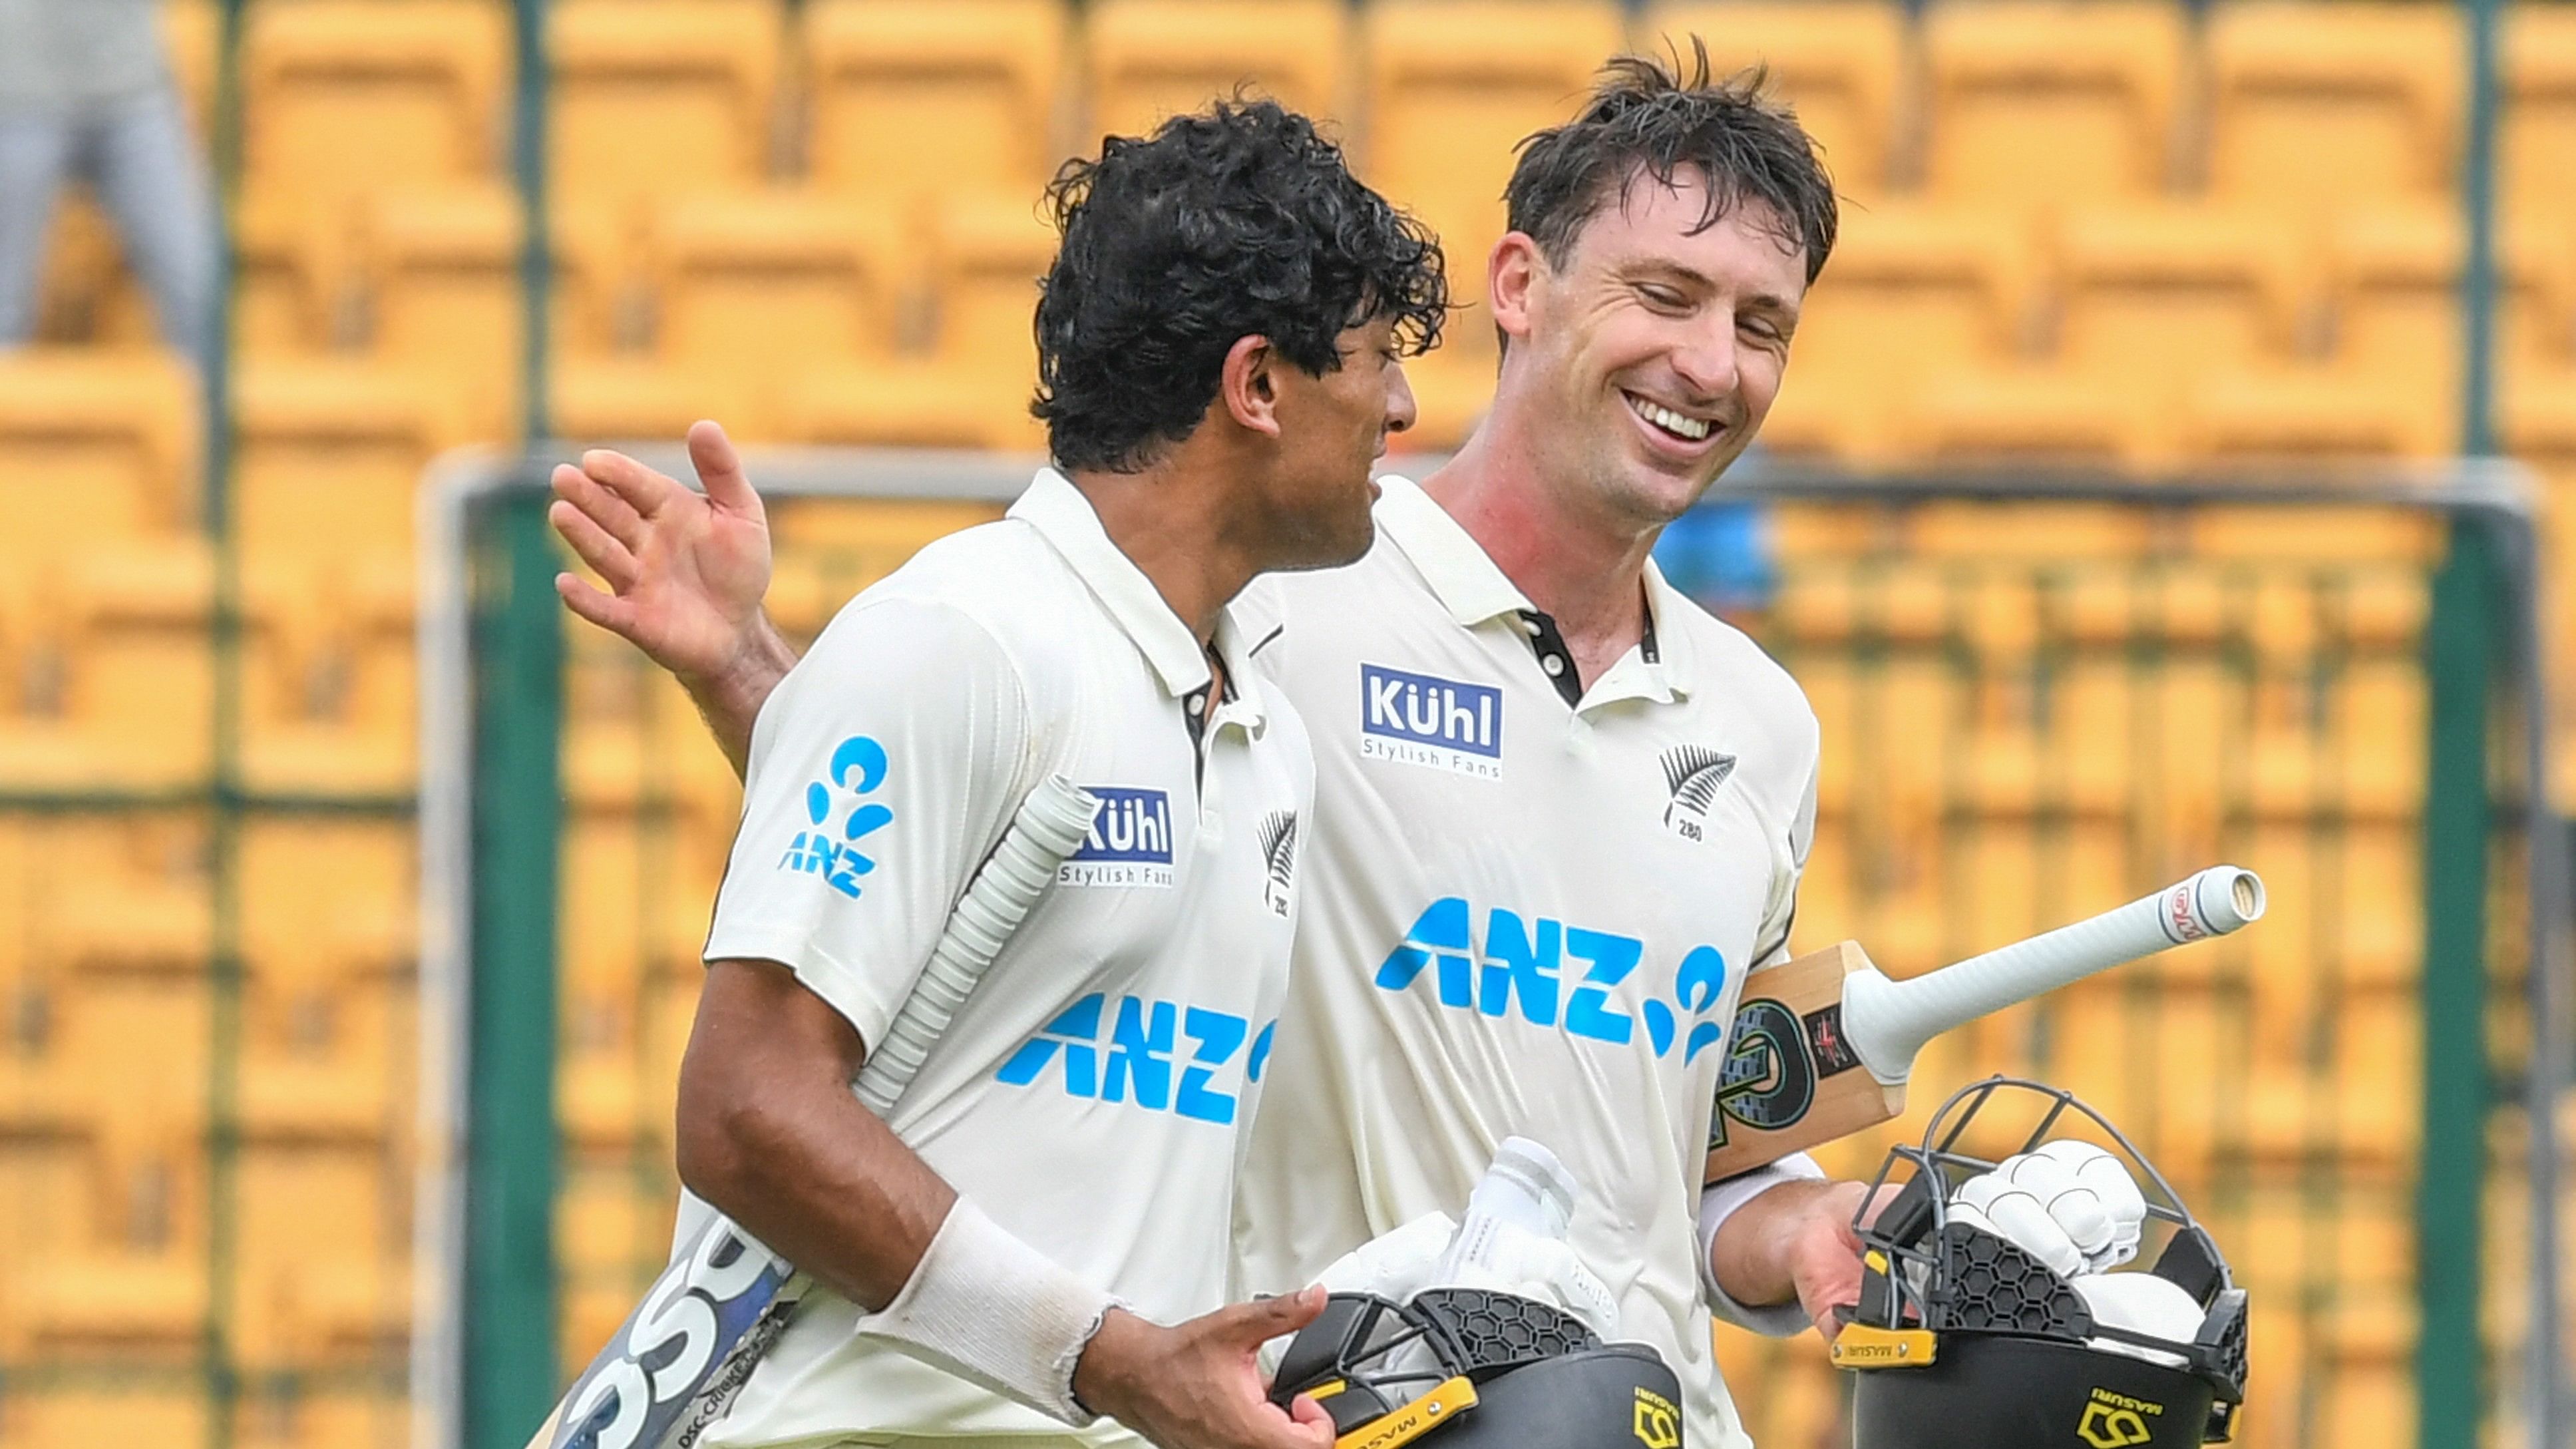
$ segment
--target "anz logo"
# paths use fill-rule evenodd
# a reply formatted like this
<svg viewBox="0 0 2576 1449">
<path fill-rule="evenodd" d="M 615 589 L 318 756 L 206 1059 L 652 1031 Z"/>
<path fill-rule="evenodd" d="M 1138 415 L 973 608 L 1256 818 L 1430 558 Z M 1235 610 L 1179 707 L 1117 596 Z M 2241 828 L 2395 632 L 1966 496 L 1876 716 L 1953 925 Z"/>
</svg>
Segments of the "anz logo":
<svg viewBox="0 0 2576 1449">
<path fill-rule="evenodd" d="M 1673 975 L 1669 1002 L 1661 992 L 1649 990 L 1631 1013 L 1613 995 L 1643 963 L 1644 944 L 1637 938 L 1571 926 L 1549 917 L 1528 918 L 1502 907 L 1488 911 L 1481 943 L 1472 936 L 1472 908 L 1462 897 L 1448 897 L 1431 903 L 1379 967 L 1373 982 L 1380 989 L 1403 993 L 1428 974 L 1441 1006 L 1494 1018 L 1516 1015 L 1528 1024 L 1615 1046 L 1631 1044 L 1642 1021 L 1647 1045 L 1659 1059 L 1679 1048 L 1685 1065 L 1724 1040 L 1723 1026 L 1714 1018 L 1725 995 L 1727 965 L 1718 949 L 1702 944 L 1685 953 Z"/>
<path fill-rule="evenodd" d="M 836 746 L 820 779 L 808 782 L 803 799 L 809 827 L 795 834 L 777 869 L 819 876 L 829 888 L 854 900 L 862 894 L 859 878 L 874 871 L 877 861 L 857 848 L 856 842 L 893 822 L 894 812 L 886 805 L 862 800 L 882 785 L 890 765 L 884 748 L 870 736 L 851 736 Z"/>
<path fill-rule="evenodd" d="M 1499 779 L 1502 772 L 1502 692 L 1499 687 L 1454 681 L 1362 663 L 1361 757 L 1439 768 L 1484 779 Z"/>
<path fill-rule="evenodd" d="M 1167 792 L 1159 789 L 1095 785 L 1086 787 L 1100 802 L 1085 840 L 1058 868 L 1058 884 L 1079 887 L 1170 887 L 1174 881 L 1172 816 Z"/>
<path fill-rule="evenodd" d="M 1219 1080 L 1242 1053 L 1241 1082 L 1259 1084 L 1272 1046 L 1274 1021 L 1253 1034 L 1246 1017 L 1170 1001 L 1121 996 L 1112 1019 L 1104 993 L 1094 992 L 1077 1000 L 1016 1051 L 996 1073 L 997 1081 L 1016 1087 L 1035 1086 L 1055 1066 L 1057 1083 L 1069 1097 L 1133 1105 L 1137 1108 L 1220 1125 L 1235 1122 L 1238 1097 Z M 1105 1051 L 1101 1039 L 1105 1020 L 1109 1029 Z"/>
</svg>

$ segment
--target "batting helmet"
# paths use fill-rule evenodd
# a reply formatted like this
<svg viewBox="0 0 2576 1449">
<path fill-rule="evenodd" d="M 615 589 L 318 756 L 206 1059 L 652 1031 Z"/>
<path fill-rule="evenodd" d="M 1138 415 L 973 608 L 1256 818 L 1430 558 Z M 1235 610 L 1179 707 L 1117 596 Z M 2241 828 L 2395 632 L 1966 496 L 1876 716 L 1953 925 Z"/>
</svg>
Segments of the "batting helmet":
<svg viewBox="0 0 2576 1449">
<path fill-rule="evenodd" d="M 1935 1113 L 1921 1145 L 1893 1148 L 1877 1181 L 1903 1186 L 1872 1223 L 1855 1225 L 1864 1243 L 1864 1290 L 1834 1342 L 1833 1361 L 1853 1372 L 1853 1424 L 1856 1449 L 2178 1449 L 2229 1439 L 2244 1393 L 2247 1359 L 2246 1300 L 2214 1243 L 2166 1182 L 2110 1123 L 2069 1093 L 2019 1078 L 1994 1077 L 1962 1089 Z M 2161 1338 L 2097 1320 L 2083 1293 L 2009 1240 L 1948 1219 L 1948 1202 L 1958 1183 L 1997 1165 L 1957 1149 L 1974 1120 L 1999 1091 L 2045 1098 L 2039 1121 L 2018 1150 L 2032 1151 L 2075 1113 L 2095 1124 L 2143 1174 L 2147 1213 L 2172 1229 L 2151 1273 L 2179 1287 L 2202 1312 L 2190 1342 Z"/>
<path fill-rule="evenodd" d="M 1290 1342 L 1274 1380 L 1273 1400 L 1284 1406 L 1299 1392 L 1314 1398 L 1332 1416 L 1341 1449 L 1393 1449 L 1437 1432 L 1437 1449 L 1682 1449 L 1680 1386 L 1674 1373 L 1650 1347 L 1627 1343 L 1602 1344 L 1579 1320 L 1549 1305 L 1511 1294 L 1464 1288 L 1433 1288 L 1400 1305 L 1370 1294 L 1333 1294 L 1322 1314 Z"/>
</svg>

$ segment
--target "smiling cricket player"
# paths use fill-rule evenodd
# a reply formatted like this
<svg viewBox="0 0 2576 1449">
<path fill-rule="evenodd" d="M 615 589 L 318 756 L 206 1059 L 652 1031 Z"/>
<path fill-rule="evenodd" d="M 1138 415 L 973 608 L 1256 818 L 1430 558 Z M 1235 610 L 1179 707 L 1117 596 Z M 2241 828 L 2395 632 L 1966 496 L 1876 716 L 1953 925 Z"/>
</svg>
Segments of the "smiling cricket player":
<svg viewBox="0 0 2576 1449">
<path fill-rule="evenodd" d="M 1230 1449 L 1324 1449 L 1331 1425 L 1309 1400 L 1284 1412 L 1265 1401 L 1253 1349 L 1314 1316 L 1319 1293 L 1226 1309 L 1234 1186 L 1282 1004 L 1297 899 L 1295 825 L 1311 816 L 1312 758 L 1300 718 L 1250 662 L 1257 643 L 1228 602 L 1260 571 L 1348 563 L 1371 542 L 1371 462 L 1412 413 L 1397 357 L 1437 335 L 1445 295 L 1436 245 L 1355 179 L 1304 118 L 1261 103 L 1220 107 L 1066 168 L 1050 195 L 1064 236 L 1039 309 L 1042 402 L 1055 459 L 1001 521 L 941 540 L 845 607 L 768 697 L 748 741 L 745 810 L 706 946 L 708 974 L 680 1078 L 677 1164 L 687 1187 L 819 1283 L 702 1442 L 710 1446 L 973 1440 Z M 911 1087 L 880 1120 L 848 1088 L 915 980 L 954 902 L 1026 794 L 1056 773 L 1101 799 L 1090 833 L 935 1043 Z M 657 566 L 655 513 L 601 509 L 633 463 L 596 453 L 558 472 L 559 522 L 622 594 Z M 576 610 L 645 633 L 630 606 L 563 579 Z M 691 440 L 703 459 L 726 450 L 707 428 Z"/>
<path fill-rule="evenodd" d="M 1613 63 L 1576 119 L 1525 142 L 1507 192 L 1510 230 L 1488 258 L 1488 294 L 1504 348 L 1492 410 L 1458 456 L 1419 483 L 1386 478 L 1374 550 L 1355 567 L 1258 583 L 1241 608 L 1282 626 L 1252 657 L 1310 723 L 1318 759 L 1318 794 L 1290 992 L 1236 1207 L 1242 1288 L 1296 1290 L 1344 1252 L 1429 1212 L 1457 1210 L 1503 1137 L 1521 1134 L 1553 1148 L 1583 1187 L 1570 1242 L 1618 1298 L 1620 1336 L 1651 1343 L 1681 1375 L 1690 1441 L 1710 1449 L 1748 1443 L 1710 1355 L 1711 1311 L 1774 1334 L 1792 1332 L 1857 1294 L 1859 1183 L 1830 1183 L 1803 1157 L 1703 1189 L 1702 1168 L 1729 1022 L 1747 970 L 1784 957 L 1816 804 L 1817 724 L 1796 684 L 1748 639 L 1667 586 L 1648 557 L 1656 540 L 1752 442 L 1780 386 L 1802 302 L 1833 244 L 1837 206 L 1808 136 L 1748 81 L 1713 82 L 1699 46 L 1691 74 L 1634 57 Z M 642 625 L 604 618 L 689 682 L 721 740 L 740 741 L 788 653 L 756 608 L 768 565 L 765 525 L 746 489 L 704 501 L 660 478 L 638 481 L 662 564 L 626 591 Z M 631 510 L 592 491 L 572 501 Z"/>
</svg>

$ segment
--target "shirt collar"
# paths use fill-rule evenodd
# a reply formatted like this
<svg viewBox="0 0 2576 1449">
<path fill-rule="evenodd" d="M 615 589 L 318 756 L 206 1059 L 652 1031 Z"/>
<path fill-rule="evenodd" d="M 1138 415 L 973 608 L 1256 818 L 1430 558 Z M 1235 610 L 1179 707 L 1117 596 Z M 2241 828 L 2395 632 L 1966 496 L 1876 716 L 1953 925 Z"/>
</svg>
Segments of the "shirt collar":
<svg viewBox="0 0 2576 1449">
<path fill-rule="evenodd" d="M 1517 613 L 1534 607 L 1466 530 L 1413 481 L 1391 475 L 1380 477 L 1381 497 L 1376 509 L 1376 524 L 1412 563 L 1457 624 L 1469 628 L 1502 614 Z"/>
<path fill-rule="evenodd" d="M 1414 481 L 1382 474 L 1376 525 L 1416 568 L 1456 624 L 1470 628 L 1502 615 L 1535 612 L 1535 608 L 1469 533 Z M 1664 703 L 1691 693 L 1688 643 L 1679 609 L 1694 606 L 1667 582 L 1651 557 L 1644 566 L 1646 597 L 1657 657 L 1649 661 L 1634 649 L 1603 677 L 1618 686 L 1605 694 L 1597 682 L 1586 691 L 1589 702 L 1602 703 L 1609 698 L 1648 697 Z"/>
<path fill-rule="evenodd" d="M 1042 467 L 1007 515 L 1030 525 L 1058 552 L 1145 658 L 1168 695 L 1182 699 L 1211 683 L 1212 674 L 1200 643 L 1139 568 L 1111 541 L 1089 499 L 1058 470 Z M 1226 663 L 1234 699 L 1225 705 L 1257 728 L 1263 716 L 1259 688 L 1246 653 L 1257 641 L 1244 639 L 1230 605 L 1221 612 L 1213 643 Z"/>
</svg>

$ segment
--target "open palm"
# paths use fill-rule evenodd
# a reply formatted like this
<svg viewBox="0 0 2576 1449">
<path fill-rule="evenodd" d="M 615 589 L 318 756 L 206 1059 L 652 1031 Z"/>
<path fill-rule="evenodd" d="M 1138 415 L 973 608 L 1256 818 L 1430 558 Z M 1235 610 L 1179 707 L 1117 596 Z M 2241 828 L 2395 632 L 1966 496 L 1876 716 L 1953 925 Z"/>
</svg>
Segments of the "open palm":
<svg viewBox="0 0 2576 1449">
<path fill-rule="evenodd" d="M 584 453 L 580 465 L 560 465 L 553 471 L 550 521 L 576 553 L 609 587 L 605 593 L 569 571 L 556 576 L 556 588 L 572 612 L 629 640 L 686 683 L 718 678 L 763 648 L 768 629 L 760 607 L 771 573 L 771 547 L 764 506 L 743 472 L 739 455 L 719 425 L 702 420 L 690 429 L 686 443 L 704 494 L 621 453 L 599 449 Z"/>
</svg>

